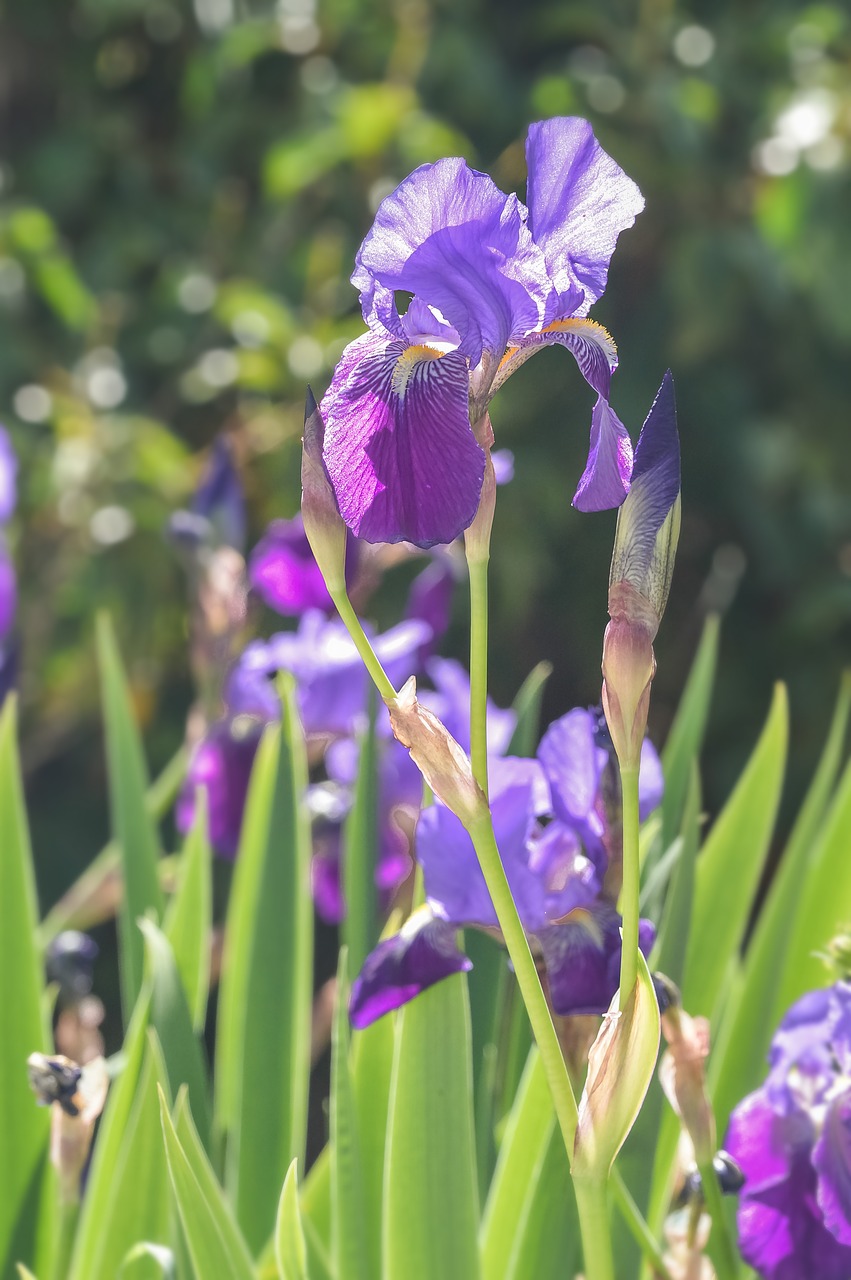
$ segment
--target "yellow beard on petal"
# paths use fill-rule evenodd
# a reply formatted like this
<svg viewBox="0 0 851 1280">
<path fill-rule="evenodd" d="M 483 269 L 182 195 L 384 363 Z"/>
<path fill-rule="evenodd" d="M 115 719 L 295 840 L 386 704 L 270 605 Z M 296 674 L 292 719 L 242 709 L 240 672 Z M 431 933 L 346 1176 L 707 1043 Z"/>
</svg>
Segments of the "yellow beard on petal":
<svg viewBox="0 0 851 1280">
<path fill-rule="evenodd" d="M 397 361 L 394 367 L 391 379 L 391 392 L 400 399 L 404 398 L 410 381 L 419 365 L 424 362 L 430 362 L 440 359 L 444 353 L 431 346 L 421 344 L 407 347 Z"/>
<path fill-rule="evenodd" d="M 568 318 L 555 321 L 541 330 L 541 336 L 544 341 L 547 334 L 566 333 L 573 333 L 585 337 L 591 342 L 604 350 L 611 364 L 617 358 L 617 347 L 612 337 L 604 327 L 595 321 L 581 318 Z"/>
</svg>

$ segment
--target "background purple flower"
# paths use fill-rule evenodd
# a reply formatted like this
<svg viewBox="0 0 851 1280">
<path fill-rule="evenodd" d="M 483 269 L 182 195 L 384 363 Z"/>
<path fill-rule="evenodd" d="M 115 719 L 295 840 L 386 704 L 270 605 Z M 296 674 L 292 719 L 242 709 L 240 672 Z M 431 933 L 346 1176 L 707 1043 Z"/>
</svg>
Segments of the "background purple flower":
<svg viewBox="0 0 851 1280">
<path fill-rule="evenodd" d="M 828 990 L 806 994 L 789 1010 L 773 1040 L 769 1056 L 770 1072 L 764 1085 L 746 1099 L 733 1111 L 725 1145 L 746 1176 L 737 1218 L 742 1256 L 768 1280 L 846 1280 L 851 1272 L 851 985 L 841 981 Z"/>
<path fill-rule="evenodd" d="M 234 858 L 237 852 L 250 775 L 262 731 L 261 724 L 247 722 L 243 716 L 237 724 L 228 719 L 215 723 L 193 751 L 186 778 L 177 803 L 175 814 L 178 830 L 184 834 L 190 829 L 195 815 L 197 790 L 203 788 L 206 793 L 209 837 L 214 850 L 223 857 Z"/>
<path fill-rule="evenodd" d="M 272 522 L 250 555 L 248 567 L 250 584 L 267 605 L 283 616 L 300 616 L 309 609 L 319 609 L 329 614 L 335 609 L 305 533 L 301 515 L 289 520 L 277 520 Z M 346 577 L 349 587 L 357 571 L 358 555 L 356 539 L 347 539 Z"/>
</svg>

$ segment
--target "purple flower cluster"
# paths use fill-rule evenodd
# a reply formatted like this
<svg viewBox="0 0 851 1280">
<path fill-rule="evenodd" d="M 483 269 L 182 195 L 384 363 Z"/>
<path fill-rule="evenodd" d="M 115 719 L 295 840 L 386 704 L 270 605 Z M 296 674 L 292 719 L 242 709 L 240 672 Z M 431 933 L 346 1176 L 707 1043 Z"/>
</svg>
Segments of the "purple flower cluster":
<svg viewBox="0 0 851 1280">
<path fill-rule="evenodd" d="M 490 763 L 490 795 L 495 837 L 520 918 L 546 966 L 552 1005 L 558 1014 L 604 1013 L 617 989 L 621 946 L 620 917 L 603 887 L 617 834 L 606 793 L 611 754 L 600 741 L 597 714 L 577 707 L 548 728 L 535 759 L 493 757 Z M 427 903 L 395 937 L 385 940 L 372 952 L 353 985 L 350 1012 L 353 1024 L 361 1028 L 448 975 L 471 966 L 455 944 L 455 932 L 462 927 L 497 928 L 497 919 L 469 836 L 453 813 L 438 802 L 421 812 L 416 835 L 416 853 L 423 870 Z M 642 755 L 641 806 L 645 817 L 661 800 L 662 780 L 658 757 L 648 742 Z M 640 941 L 646 955 L 653 942 L 653 925 L 643 920 Z"/>
<path fill-rule="evenodd" d="M 325 427 L 324 459 L 343 519 L 354 533 L 370 542 L 408 541 L 424 547 L 449 542 L 471 523 L 478 506 L 487 459 L 478 426 L 495 391 L 540 346 L 558 344 L 570 350 L 597 398 L 592 414 L 590 456 L 573 501 L 582 511 L 619 506 L 628 490 L 632 456 L 629 436 L 609 404 L 611 376 L 617 364 L 616 347 L 607 332 L 586 315 L 605 290 L 609 263 L 618 237 L 643 207 L 641 192 L 597 142 L 588 122 L 571 116 L 532 124 L 527 136 L 527 205 L 500 191 L 486 174 L 470 169 L 461 158 L 449 158 L 419 167 L 382 203 L 357 256 L 353 275 L 368 332 L 346 347 L 321 406 Z M 396 307 L 397 292 L 414 295 L 404 315 Z"/>
<path fill-rule="evenodd" d="M 786 1014 L 771 1044 L 769 1076 L 763 1086 L 744 1100 L 733 1113 L 725 1145 L 746 1176 L 737 1218 L 742 1256 L 767 1280 L 847 1280 L 851 1275 L 851 983 L 840 982 L 830 988 L 806 994 Z"/>
</svg>

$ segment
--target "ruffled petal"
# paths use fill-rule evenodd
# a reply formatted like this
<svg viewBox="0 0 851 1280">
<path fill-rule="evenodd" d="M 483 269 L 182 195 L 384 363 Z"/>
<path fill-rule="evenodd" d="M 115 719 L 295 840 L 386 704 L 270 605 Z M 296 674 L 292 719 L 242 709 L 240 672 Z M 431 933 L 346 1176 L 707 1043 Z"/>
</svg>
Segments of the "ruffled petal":
<svg viewBox="0 0 851 1280">
<path fill-rule="evenodd" d="M 530 125 L 525 148 L 529 173 L 527 195 L 529 226 L 534 240 L 544 253 L 551 278 L 563 297 L 570 297 L 571 287 L 582 289 L 583 298 L 573 312 L 583 316 L 605 290 L 609 263 L 620 232 L 632 225 L 645 203 L 639 189 L 598 143 L 588 122 L 578 117 L 560 117 Z"/>
<path fill-rule="evenodd" d="M 599 397 L 592 411 L 592 418 L 589 453 L 585 469 L 573 498 L 573 506 L 584 512 L 613 509 L 622 504 L 629 490 L 633 456 L 632 446 L 628 432 L 604 397 Z"/>
<path fill-rule="evenodd" d="M 457 352 L 441 353 L 428 346 L 408 347 L 367 334 L 346 347 L 321 408 L 326 427 L 324 458 L 342 516 L 352 532 L 370 542 L 408 541 L 423 547 L 450 542 L 470 524 L 477 510 L 484 475 L 485 455 L 473 436 L 468 413 L 469 377 L 466 362 Z"/>
<path fill-rule="evenodd" d="M 378 208 L 373 226 L 359 250 L 352 282 L 360 291 L 364 317 L 371 328 L 379 321 L 394 337 L 402 337 L 401 323 L 395 311 L 393 291 L 408 291 L 437 309 L 460 335 L 460 351 L 475 367 L 485 350 L 499 357 L 512 338 L 541 325 L 552 290 L 543 253 L 534 245 L 516 197 L 504 195 L 487 175 L 469 168 L 461 158 L 448 158 L 416 169 Z"/>
<path fill-rule="evenodd" d="M 594 863 L 584 854 L 576 833 L 558 820 L 551 822 L 539 838 L 533 842 L 529 866 L 542 881 L 546 892 L 544 909 L 546 921 L 558 922 L 574 910 L 590 906 L 600 891 L 601 883 Z"/>
<path fill-rule="evenodd" d="M 443 921 L 435 918 L 427 907 L 411 916 L 398 934 L 381 942 L 367 957 L 359 975 L 353 982 L 349 1006 L 349 1016 L 353 1026 L 360 1030 L 385 1014 L 400 1007 L 431 986 L 454 973 L 470 971 L 473 963 L 457 948 L 454 929 Z"/>
</svg>

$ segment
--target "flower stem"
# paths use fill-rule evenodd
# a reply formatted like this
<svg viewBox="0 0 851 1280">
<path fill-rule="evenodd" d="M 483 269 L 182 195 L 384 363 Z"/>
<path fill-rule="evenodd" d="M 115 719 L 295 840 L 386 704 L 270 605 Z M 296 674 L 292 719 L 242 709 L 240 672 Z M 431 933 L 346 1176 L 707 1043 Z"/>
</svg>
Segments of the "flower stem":
<svg viewBox="0 0 851 1280">
<path fill-rule="evenodd" d="M 382 698 L 387 702 L 396 698 L 396 692 L 374 651 L 364 631 L 361 623 L 345 591 L 339 590 L 331 591 L 329 587 L 329 592 L 341 618 L 367 669 Z"/>
<path fill-rule="evenodd" d="M 623 921 L 623 935 L 620 980 L 620 1010 L 624 1010 L 637 980 L 639 922 L 639 900 L 640 878 L 639 851 L 639 767 L 635 766 L 621 766 L 623 858 L 623 882 L 621 896 L 621 905 Z"/>
<path fill-rule="evenodd" d="M 470 826 L 469 831 L 509 954 L 540 1054 L 569 1161 L 572 1162 L 574 1141 L 578 1119 L 577 1106 L 557 1035 L 532 953 L 515 905 L 495 840 L 490 815 L 487 811 L 484 816 Z"/>
<path fill-rule="evenodd" d="M 583 1251 L 585 1280 L 615 1280 L 607 1197 L 607 1180 L 584 1178 L 574 1178 L 573 1183 L 576 1197 Z"/>
<path fill-rule="evenodd" d="M 470 644 L 470 727 L 471 761 L 474 777 L 487 798 L 488 792 L 487 744 L 487 683 L 488 661 L 488 558 L 468 560 L 470 587 L 471 625 Z"/>
</svg>

